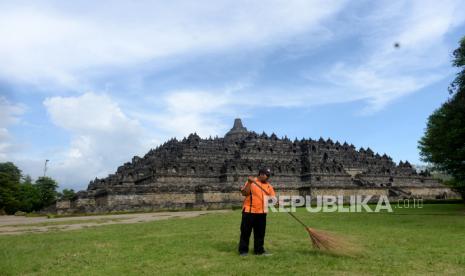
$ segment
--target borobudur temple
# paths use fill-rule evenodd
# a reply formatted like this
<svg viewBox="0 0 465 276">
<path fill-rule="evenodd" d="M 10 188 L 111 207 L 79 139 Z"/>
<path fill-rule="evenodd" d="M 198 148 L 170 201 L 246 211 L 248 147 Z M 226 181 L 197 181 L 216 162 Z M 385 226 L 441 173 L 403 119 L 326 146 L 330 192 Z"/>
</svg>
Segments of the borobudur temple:
<svg viewBox="0 0 465 276">
<path fill-rule="evenodd" d="M 305 139 L 292 141 L 286 137 L 280 139 L 274 134 L 259 134 L 244 127 L 240 119 L 236 119 L 233 128 L 222 138 L 213 138 L 203 139 L 194 133 L 180 141 L 173 138 L 155 149 L 151 149 L 144 157 L 134 156 L 131 161 L 117 168 L 116 172 L 103 179 L 96 179 L 90 182 L 86 191 L 79 191 L 73 200 L 56 202 L 57 212 L 102 212 L 126 210 L 152 210 L 206 208 L 227 208 L 241 205 L 243 198 L 238 190 L 248 176 L 256 174 L 259 168 L 265 166 L 271 168 L 272 172 L 271 182 L 278 194 L 310 196 L 327 195 L 342 195 L 347 198 L 352 195 L 371 195 L 374 199 L 384 195 L 392 199 L 416 197 L 426 199 L 433 199 L 453 197 L 457 195 L 427 173 L 417 173 L 409 162 L 394 163 L 390 157 L 373 152 L 370 148 L 357 150 L 353 145 L 320 138 L 319 140 Z"/>
</svg>

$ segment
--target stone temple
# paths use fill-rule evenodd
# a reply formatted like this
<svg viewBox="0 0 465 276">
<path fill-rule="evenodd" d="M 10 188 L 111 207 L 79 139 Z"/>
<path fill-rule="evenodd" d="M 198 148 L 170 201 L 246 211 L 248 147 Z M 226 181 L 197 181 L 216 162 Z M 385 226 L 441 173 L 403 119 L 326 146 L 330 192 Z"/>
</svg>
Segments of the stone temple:
<svg viewBox="0 0 465 276">
<path fill-rule="evenodd" d="M 146 210 L 208 208 L 228 208 L 241 205 L 243 198 L 238 190 L 249 175 L 255 175 L 260 167 L 265 166 L 271 168 L 272 172 L 271 182 L 279 195 L 309 195 L 313 197 L 320 195 L 343 195 L 347 198 L 352 195 L 371 195 L 374 199 L 384 195 L 392 199 L 416 197 L 426 199 L 456 197 L 456 194 L 426 173 L 419 173 L 407 162 L 394 163 L 390 157 L 373 152 L 370 148 L 357 150 L 353 145 L 321 139 L 317 140 L 305 139 L 292 141 L 286 137 L 280 139 L 274 134 L 258 134 L 245 128 L 240 119 L 236 119 L 233 127 L 223 138 L 203 139 L 194 133 L 180 141 L 173 139 L 150 151 L 143 157 L 134 156 L 132 160 L 117 168 L 116 172 L 103 179 L 96 179 L 90 182 L 86 191 L 80 191 L 72 201 L 57 201 L 57 212 L 102 212 L 124 210 Z"/>
</svg>

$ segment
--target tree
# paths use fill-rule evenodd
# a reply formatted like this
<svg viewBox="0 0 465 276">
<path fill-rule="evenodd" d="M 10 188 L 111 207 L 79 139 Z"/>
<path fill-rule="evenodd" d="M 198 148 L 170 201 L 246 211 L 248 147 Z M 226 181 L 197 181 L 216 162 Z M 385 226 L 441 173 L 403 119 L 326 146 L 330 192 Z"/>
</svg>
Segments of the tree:
<svg viewBox="0 0 465 276">
<path fill-rule="evenodd" d="M 465 88 L 465 38 L 464 36 L 461 40 L 459 48 L 455 49 L 453 53 L 453 65 L 461 69 L 462 70 L 458 72 L 456 77 L 449 87 L 449 91 L 451 95 L 457 92 L 463 91 Z"/>
<path fill-rule="evenodd" d="M 454 178 L 448 183 L 465 198 L 465 36 L 460 43 L 460 47 L 453 52 L 453 65 L 461 69 L 449 88 L 451 96 L 440 108 L 436 110 L 429 116 L 424 136 L 420 139 L 419 144 L 420 153 L 422 160 L 433 164 L 436 169 L 443 171 L 451 175 Z"/>
<path fill-rule="evenodd" d="M 0 163 L 0 173 L 4 173 L 8 175 L 11 179 L 12 180 L 18 183 L 20 183 L 19 182 L 21 178 L 21 170 L 15 165 L 11 162 L 8 162 L 4 163 Z"/>
<path fill-rule="evenodd" d="M 49 177 L 40 177 L 36 180 L 35 185 L 38 190 L 38 192 L 41 204 L 41 208 L 47 207 L 56 202 L 58 194 L 57 194 L 56 190 L 58 187 L 58 185 L 56 181 Z"/>
<path fill-rule="evenodd" d="M 22 171 L 11 162 L 7 162 L 5 163 L 0 163 L 0 213 L 14 214 L 17 211 L 21 211 L 28 212 L 37 211 L 52 204 L 56 201 L 58 193 L 56 191 L 58 185 L 56 181 L 48 177 L 39 177 L 33 185 L 31 177 L 27 175 L 22 179 Z M 66 196 L 69 197 L 74 197 L 74 190 L 65 190 Z"/>
<path fill-rule="evenodd" d="M 40 199 L 39 191 L 36 186 L 32 182 L 31 176 L 27 175 L 19 186 L 19 192 L 17 198 L 20 203 L 19 209 L 24 212 L 31 212 L 40 209 L 42 205 Z"/>
<path fill-rule="evenodd" d="M 75 191 L 72 189 L 63 189 L 63 190 L 59 197 L 60 197 L 61 200 L 69 200 L 73 199 L 76 195 Z"/>
<path fill-rule="evenodd" d="M 9 214 L 13 214 L 19 209 L 20 203 L 17 198 L 19 190 L 19 185 L 21 176 L 21 172 L 14 164 L 10 162 L 0 163 L 0 209 Z"/>
</svg>

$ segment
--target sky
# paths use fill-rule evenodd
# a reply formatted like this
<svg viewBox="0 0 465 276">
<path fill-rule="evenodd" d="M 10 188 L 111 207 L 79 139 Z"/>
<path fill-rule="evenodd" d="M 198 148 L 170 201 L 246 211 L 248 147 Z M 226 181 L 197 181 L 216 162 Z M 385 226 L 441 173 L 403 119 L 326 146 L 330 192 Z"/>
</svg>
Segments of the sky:
<svg viewBox="0 0 465 276">
<path fill-rule="evenodd" d="M 180 139 L 194 132 L 205 138 L 224 135 L 232 126 L 235 118 L 242 118 L 244 126 L 250 130 L 294 138 L 332 139 L 388 154 L 396 162 L 407 160 L 414 164 L 422 164 L 417 146 L 425 128 L 428 116 L 449 98 L 447 88 L 457 72 L 451 65 L 452 53 L 465 33 L 465 1 L 272 1 L 173 1 L 0 1 L 0 162 L 12 161 L 26 174 L 36 178 L 44 174 L 44 162 L 48 159 L 47 175 L 57 180 L 61 188 L 86 189 L 90 180 L 107 175 L 136 155 L 141 156 L 172 137 Z"/>
</svg>

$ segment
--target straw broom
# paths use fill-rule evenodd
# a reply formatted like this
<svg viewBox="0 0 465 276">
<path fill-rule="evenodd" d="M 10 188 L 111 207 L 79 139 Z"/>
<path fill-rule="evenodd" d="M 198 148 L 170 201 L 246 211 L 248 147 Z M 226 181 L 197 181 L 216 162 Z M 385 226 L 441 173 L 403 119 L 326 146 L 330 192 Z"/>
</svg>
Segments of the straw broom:
<svg viewBox="0 0 465 276">
<path fill-rule="evenodd" d="M 292 213 L 293 212 L 287 211 L 285 212 L 303 226 L 308 233 L 313 247 L 319 250 L 341 255 L 352 255 L 360 251 L 356 247 L 341 237 L 331 233 L 325 231 L 319 230 L 309 227 Z M 255 181 L 252 182 L 258 187 L 268 196 L 270 195 Z"/>
</svg>

